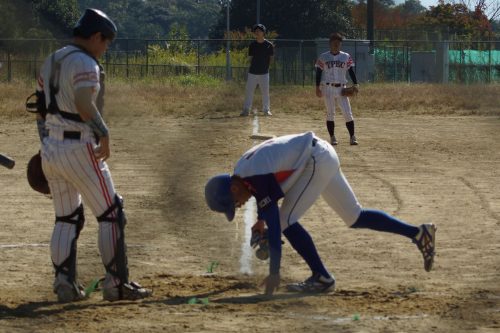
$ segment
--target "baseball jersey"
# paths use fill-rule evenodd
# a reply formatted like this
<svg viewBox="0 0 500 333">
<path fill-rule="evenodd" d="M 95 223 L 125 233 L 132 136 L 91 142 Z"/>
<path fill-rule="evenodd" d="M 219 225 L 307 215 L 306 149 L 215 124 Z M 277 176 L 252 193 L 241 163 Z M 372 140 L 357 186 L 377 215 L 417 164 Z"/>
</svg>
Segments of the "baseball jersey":
<svg viewBox="0 0 500 333">
<path fill-rule="evenodd" d="M 75 104 L 75 91 L 80 88 L 85 87 L 92 87 L 92 98 L 95 103 L 100 89 L 99 76 L 100 72 L 98 63 L 90 56 L 82 52 L 73 52 L 80 49 L 73 45 L 69 45 L 60 49 L 55 52 L 55 62 L 61 59 L 66 55 L 68 56 L 61 61 L 61 68 L 59 76 L 59 92 L 55 95 L 57 103 L 60 110 L 70 113 L 78 114 Z M 45 125 L 48 130 L 62 129 L 73 131 L 79 131 L 83 133 L 91 133 L 89 126 L 84 123 L 75 122 L 64 118 L 57 114 L 52 114 L 48 113 L 46 119 Z M 52 64 L 52 58 L 50 55 L 43 64 L 37 84 L 37 90 L 44 91 L 46 103 L 46 107 L 48 107 L 50 100 L 49 84 Z M 67 55 L 70 51 L 75 53 Z M 57 80 L 57 76 L 53 80 Z"/>
<path fill-rule="evenodd" d="M 250 44 L 248 52 L 248 55 L 252 57 L 251 64 L 249 69 L 249 73 L 257 75 L 267 74 L 269 71 L 270 59 L 274 54 L 274 47 L 272 43 L 265 39 L 263 43 L 259 43 L 255 41 Z"/>
<path fill-rule="evenodd" d="M 283 198 L 285 193 L 291 188 L 300 175 L 312 153 L 312 143 L 315 136 L 313 132 L 306 132 L 306 133 L 284 136 L 268 140 L 248 150 L 238 161 L 234 169 L 234 174 L 242 178 L 256 199 L 259 212 L 276 203 L 279 199 Z"/>
<path fill-rule="evenodd" d="M 346 84 L 347 82 L 346 74 L 351 67 L 355 66 L 355 65 L 351 57 L 348 53 L 340 51 L 336 56 L 329 51 L 321 54 L 316 62 L 315 66 L 321 69 L 322 71 L 321 83 L 335 83 Z"/>
</svg>

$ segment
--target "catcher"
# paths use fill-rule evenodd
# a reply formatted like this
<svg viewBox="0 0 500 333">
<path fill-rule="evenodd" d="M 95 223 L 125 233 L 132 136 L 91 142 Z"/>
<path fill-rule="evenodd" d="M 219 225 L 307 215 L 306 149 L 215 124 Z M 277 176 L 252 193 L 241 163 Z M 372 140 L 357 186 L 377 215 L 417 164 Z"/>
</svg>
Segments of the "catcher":
<svg viewBox="0 0 500 333">
<path fill-rule="evenodd" d="M 363 208 L 358 201 L 347 180 L 341 171 L 338 157 L 333 147 L 327 142 L 318 138 L 312 131 L 300 134 L 283 136 L 265 141 L 245 152 L 236 164 L 233 175 L 223 174 L 211 178 L 207 183 L 205 189 L 206 202 L 211 210 L 224 213 L 229 221 L 233 220 L 236 208 L 243 206 L 252 196 L 256 197 L 259 220 L 252 229 L 254 232 L 259 229 L 268 242 L 264 248 L 269 251 L 269 274 L 264 281 L 268 295 L 273 293 L 280 283 L 281 241 L 282 233 L 311 269 L 311 276 L 305 281 L 288 285 L 289 290 L 295 292 L 318 293 L 334 288 L 336 279 L 325 267 L 310 235 L 298 221 L 321 195 L 327 203 L 342 219 L 349 228 L 362 228 L 397 234 L 412 240 L 417 246 L 424 258 L 424 270 L 431 271 L 435 253 L 435 237 L 436 227 L 432 224 L 423 224 L 419 226 L 406 223 L 380 210 Z M 267 232 L 262 231 L 264 222 L 267 227 Z M 257 253 L 263 260 L 267 257 Z M 277 204 L 282 198 L 281 205 Z"/>
<path fill-rule="evenodd" d="M 43 64 L 37 84 L 36 98 L 37 124 L 42 143 L 40 152 L 31 159 L 28 168 L 28 180 L 35 190 L 52 196 L 55 213 L 55 224 L 50 244 L 51 257 L 55 272 L 53 288 L 59 302 L 77 301 L 87 297 L 77 279 L 77 241 L 84 224 L 84 212 L 82 196 L 99 223 L 98 245 L 106 273 L 102 286 L 104 300 L 113 301 L 124 299 L 133 300 L 148 297 L 152 292 L 129 280 L 129 276 L 124 232 L 126 221 L 122 198 L 116 193 L 110 172 L 105 160 L 110 157 L 110 136 L 108 128 L 102 117 L 104 88 L 104 74 L 97 59 L 102 56 L 117 34 L 116 26 L 108 16 L 99 10 L 87 9 L 73 30 L 74 43 L 57 50 Z M 27 102 L 27 107 L 34 105 Z"/>
<path fill-rule="evenodd" d="M 354 120 L 350 103 L 348 96 L 355 96 L 358 92 L 359 87 L 353 67 L 355 65 L 351 57 L 348 53 L 340 51 L 341 45 L 343 38 L 339 33 L 333 33 L 329 39 L 330 51 L 321 54 L 316 62 L 316 97 L 323 97 L 327 109 L 326 122 L 327 129 L 330 136 L 330 142 L 333 146 L 338 144 L 335 134 L 335 118 L 336 102 L 338 102 L 343 114 L 350 137 L 350 145 L 359 145 L 355 135 L 355 131 Z M 346 88 L 347 80 L 345 75 L 348 71 L 354 86 Z"/>
</svg>

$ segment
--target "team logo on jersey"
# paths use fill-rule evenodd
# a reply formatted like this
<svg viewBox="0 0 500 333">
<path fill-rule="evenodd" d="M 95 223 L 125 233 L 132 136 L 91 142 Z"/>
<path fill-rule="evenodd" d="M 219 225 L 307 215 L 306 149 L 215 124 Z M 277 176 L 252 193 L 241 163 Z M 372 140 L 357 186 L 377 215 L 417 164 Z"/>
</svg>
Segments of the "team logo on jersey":
<svg viewBox="0 0 500 333">
<path fill-rule="evenodd" d="M 331 68 L 335 67 L 339 68 L 343 68 L 347 65 L 345 64 L 347 63 L 337 60 L 333 61 L 328 61 L 326 62 L 327 68 Z"/>
<path fill-rule="evenodd" d="M 261 209 L 265 208 L 267 205 L 271 203 L 271 198 L 268 196 L 262 199 L 262 200 L 258 202 L 258 207 Z"/>
</svg>

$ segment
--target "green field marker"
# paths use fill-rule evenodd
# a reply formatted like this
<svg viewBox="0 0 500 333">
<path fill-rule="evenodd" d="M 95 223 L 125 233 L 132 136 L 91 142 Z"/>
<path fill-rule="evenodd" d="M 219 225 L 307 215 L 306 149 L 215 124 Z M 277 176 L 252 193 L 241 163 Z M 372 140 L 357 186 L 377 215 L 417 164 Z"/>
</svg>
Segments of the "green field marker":
<svg viewBox="0 0 500 333">
<path fill-rule="evenodd" d="M 100 281 L 100 279 L 94 279 L 90 282 L 89 286 L 86 287 L 84 291 L 85 292 L 85 296 L 87 297 L 93 292 L 96 290 Z"/>
<path fill-rule="evenodd" d="M 208 267 L 207 268 L 207 273 L 214 273 L 215 268 L 219 265 L 218 261 L 212 261 Z"/>
</svg>

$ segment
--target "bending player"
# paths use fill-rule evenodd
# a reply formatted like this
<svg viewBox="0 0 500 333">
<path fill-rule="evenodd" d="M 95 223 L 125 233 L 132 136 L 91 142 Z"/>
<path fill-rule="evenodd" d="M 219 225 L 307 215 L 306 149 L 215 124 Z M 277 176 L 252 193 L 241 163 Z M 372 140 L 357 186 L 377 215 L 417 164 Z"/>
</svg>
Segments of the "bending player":
<svg viewBox="0 0 500 333">
<path fill-rule="evenodd" d="M 281 232 L 286 237 L 292 246 L 302 257 L 311 269 L 311 277 L 304 281 L 288 285 L 289 290 L 299 292 L 324 292 L 335 286 L 334 276 L 326 269 L 321 260 L 311 237 L 298 221 L 321 195 L 332 209 L 342 218 L 346 225 L 352 228 L 364 228 L 398 234 L 409 238 L 415 243 L 423 256 L 425 271 L 431 271 L 435 253 L 435 237 L 436 227 L 432 224 L 412 225 L 404 222 L 382 211 L 362 208 L 341 170 L 338 157 L 333 147 L 327 142 L 318 138 L 311 132 L 300 134 L 283 136 L 265 141 L 245 152 L 236 164 L 233 175 L 224 174 L 215 176 L 208 181 L 205 188 L 206 202 L 211 210 L 224 213 L 229 221 L 233 220 L 236 208 L 245 204 L 252 195 L 256 198 L 258 210 L 258 224 L 265 222 L 268 227 L 270 260 L 269 274 L 264 281 L 266 288 L 266 294 L 271 294 L 279 286 L 280 278 L 281 246 Z M 278 200 L 283 198 L 282 204 L 278 208 Z"/>
<path fill-rule="evenodd" d="M 348 72 L 355 87 L 358 87 L 357 79 L 353 68 L 355 64 L 349 54 L 340 50 L 343 37 L 337 33 L 333 33 L 329 40 L 330 50 L 320 55 L 316 63 L 316 97 L 323 97 L 327 111 L 327 117 L 326 124 L 330 137 L 330 142 L 333 146 L 338 144 L 335 134 L 335 118 L 336 102 L 338 102 L 343 114 L 350 137 L 350 144 L 354 146 L 358 144 L 355 134 L 354 120 L 350 103 L 349 98 L 340 94 L 347 83 L 346 74 Z"/>
<path fill-rule="evenodd" d="M 104 85 L 102 70 L 97 59 L 102 56 L 118 32 L 115 25 L 108 16 L 99 10 L 87 9 L 74 28 L 74 43 L 60 49 L 47 58 L 41 70 L 36 93 L 39 114 L 37 118 L 40 139 L 42 140 L 41 151 L 42 167 L 50 188 L 56 217 L 50 245 L 51 257 L 55 271 L 54 290 L 60 302 L 71 302 L 83 299 L 86 295 L 77 281 L 77 241 L 84 224 L 84 215 L 82 196 L 99 223 L 99 232 L 98 243 L 102 261 L 106 270 L 106 276 L 102 286 L 104 299 L 110 301 L 123 299 L 132 300 L 148 297 L 152 292 L 129 280 L 124 230 L 126 221 L 122 198 L 116 193 L 109 169 L 105 161 L 110 155 L 110 138 L 108 128 L 102 117 Z"/>
</svg>

